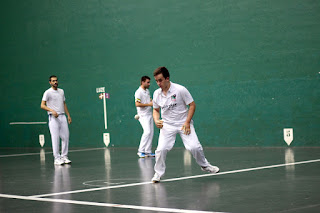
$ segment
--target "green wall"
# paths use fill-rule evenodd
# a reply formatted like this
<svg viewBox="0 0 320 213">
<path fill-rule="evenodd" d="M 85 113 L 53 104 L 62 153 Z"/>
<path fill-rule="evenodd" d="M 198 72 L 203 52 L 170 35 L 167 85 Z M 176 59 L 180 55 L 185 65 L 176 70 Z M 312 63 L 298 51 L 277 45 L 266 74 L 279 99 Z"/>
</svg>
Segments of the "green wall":
<svg viewBox="0 0 320 213">
<path fill-rule="evenodd" d="M 1 147 L 39 147 L 38 134 L 45 134 L 47 147 L 51 147 L 49 131 L 47 125 L 9 125 L 10 122 L 18 122 L 47 121 L 46 113 L 39 108 L 43 92 L 49 87 L 48 76 L 55 73 L 59 78 L 59 86 L 65 90 L 68 106 L 73 119 L 70 142 L 70 147 L 103 147 L 102 135 L 105 131 L 110 133 L 112 145 L 137 147 L 142 131 L 139 123 L 133 119 L 135 109 L 133 96 L 142 75 L 152 76 L 153 70 L 159 66 L 166 66 L 171 73 L 171 80 L 188 87 L 198 106 L 194 118 L 198 136 L 204 146 L 221 147 L 246 146 L 287 146 L 283 139 L 283 128 L 290 127 L 294 129 L 294 140 L 291 146 L 319 146 L 320 130 L 320 0 L 314 0 L 191 0 L 163 1 L 149 0 L 88 0 L 34 0 L 28 1 L 2 0 L 0 9 L 1 35 L 1 115 Z M 96 87 L 106 87 L 106 92 L 110 93 L 110 98 L 107 102 L 108 118 L 108 129 L 104 131 L 103 104 L 96 93 Z M 152 79 L 151 93 L 158 87 Z M 158 131 L 156 131 L 154 142 L 156 147 Z M 180 138 L 176 146 L 182 146 Z"/>
</svg>

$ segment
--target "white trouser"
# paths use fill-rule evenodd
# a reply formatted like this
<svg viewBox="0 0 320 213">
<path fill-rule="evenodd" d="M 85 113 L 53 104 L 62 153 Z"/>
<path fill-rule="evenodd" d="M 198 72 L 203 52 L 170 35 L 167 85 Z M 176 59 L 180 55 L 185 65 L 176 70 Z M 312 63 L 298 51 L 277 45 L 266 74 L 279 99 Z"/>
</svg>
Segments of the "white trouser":
<svg viewBox="0 0 320 213">
<path fill-rule="evenodd" d="M 138 152 L 147 153 L 151 153 L 152 151 L 152 143 L 154 132 L 154 127 L 152 114 L 148 115 L 139 115 L 139 121 L 143 129 L 143 133 L 141 137 L 140 144 L 138 150 Z"/>
<path fill-rule="evenodd" d="M 52 115 L 49 115 L 49 128 L 51 135 L 52 145 L 53 151 L 53 155 L 55 159 L 60 157 L 60 156 L 64 157 L 68 155 L 69 136 L 69 132 L 67 120 L 65 115 L 61 113 L 57 118 Z M 60 139 L 61 137 L 61 156 L 59 151 Z"/>
<path fill-rule="evenodd" d="M 183 125 L 169 125 L 164 123 L 159 135 L 158 146 L 155 152 L 156 162 L 154 168 L 155 171 L 160 177 L 164 175 L 166 167 L 165 161 L 167 153 L 173 148 L 175 141 L 177 132 L 179 133 L 186 149 L 191 152 L 196 161 L 201 167 L 205 167 L 210 165 L 206 158 L 205 158 L 202 146 L 199 141 L 193 125 L 194 124 L 190 124 L 191 133 L 188 135 L 184 134 L 181 129 Z"/>
</svg>

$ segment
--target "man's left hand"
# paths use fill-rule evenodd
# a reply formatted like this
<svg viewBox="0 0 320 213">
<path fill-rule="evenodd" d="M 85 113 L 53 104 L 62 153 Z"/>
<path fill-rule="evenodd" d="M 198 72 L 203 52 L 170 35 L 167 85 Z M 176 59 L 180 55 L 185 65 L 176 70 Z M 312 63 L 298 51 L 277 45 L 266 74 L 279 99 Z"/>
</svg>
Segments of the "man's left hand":
<svg viewBox="0 0 320 213">
<path fill-rule="evenodd" d="M 191 123 L 186 123 L 188 122 L 184 123 L 184 124 L 181 129 L 184 133 L 184 134 L 189 135 L 191 133 L 190 124 Z"/>
</svg>

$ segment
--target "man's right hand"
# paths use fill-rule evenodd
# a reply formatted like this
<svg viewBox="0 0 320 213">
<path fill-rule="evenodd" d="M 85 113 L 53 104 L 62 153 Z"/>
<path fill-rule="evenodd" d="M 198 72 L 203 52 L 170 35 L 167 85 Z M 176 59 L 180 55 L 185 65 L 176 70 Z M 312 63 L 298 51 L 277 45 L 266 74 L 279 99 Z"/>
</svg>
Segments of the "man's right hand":
<svg viewBox="0 0 320 213">
<path fill-rule="evenodd" d="M 163 126 L 163 120 L 159 120 L 155 121 L 155 123 L 156 127 L 161 129 Z"/>
<path fill-rule="evenodd" d="M 53 110 L 52 113 L 53 116 L 57 118 L 59 115 L 56 111 Z"/>
</svg>

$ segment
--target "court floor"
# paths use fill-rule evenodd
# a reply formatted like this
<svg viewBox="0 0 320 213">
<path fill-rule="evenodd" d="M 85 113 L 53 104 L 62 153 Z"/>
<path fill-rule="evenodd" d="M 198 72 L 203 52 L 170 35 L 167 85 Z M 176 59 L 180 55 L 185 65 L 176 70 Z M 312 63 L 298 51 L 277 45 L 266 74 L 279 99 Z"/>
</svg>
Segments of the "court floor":
<svg viewBox="0 0 320 213">
<path fill-rule="evenodd" d="M 154 158 L 139 159 L 134 148 L 112 148 L 78 149 L 70 150 L 69 157 L 72 161 L 72 165 L 54 166 L 51 149 L 1 149 L 0 151 L 0 212 L 48 212 L 66 213 L 75 212 L 99 212 L 118 213 L 127 212 L 138 213 L 173 212 L 232 212 L 236 213 L 265 212 L 320 212 L 320 148 L 204 148 L 206 157 L 212 164 L 220 167 L 221 172 L 216 175 L 202 172 L 190 154 L 183 148 L 175 148 L 167 155 L 167 167 L 165 175 L 160 183 L 154 184 L 150 181 L 153 176 Z"/>
</svg>

